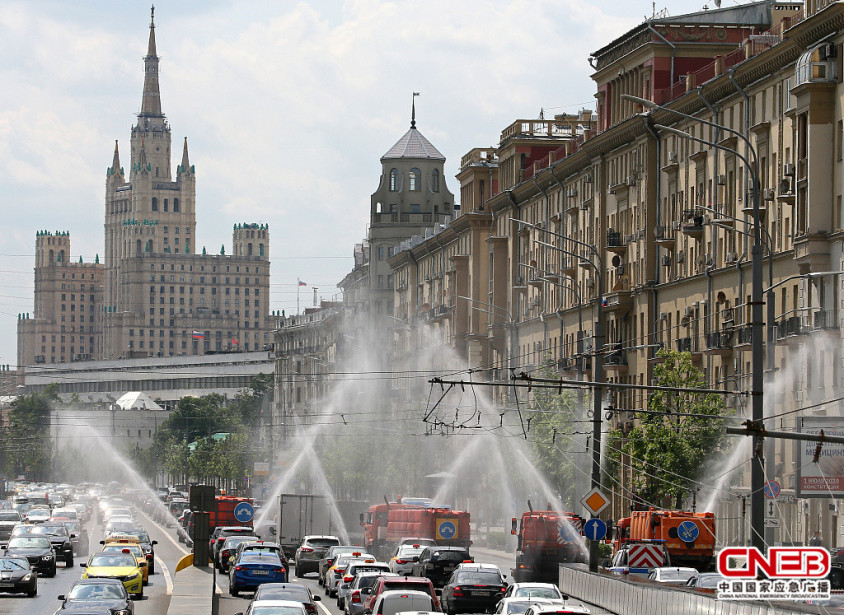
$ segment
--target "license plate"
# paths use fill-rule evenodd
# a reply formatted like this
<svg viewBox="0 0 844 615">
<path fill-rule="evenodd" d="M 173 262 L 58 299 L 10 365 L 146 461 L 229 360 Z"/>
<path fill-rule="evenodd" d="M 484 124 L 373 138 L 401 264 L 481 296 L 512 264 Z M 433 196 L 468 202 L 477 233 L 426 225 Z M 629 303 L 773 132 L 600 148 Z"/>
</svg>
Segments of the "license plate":
<svg viewBox="0 0 844 615">
<path fill-rule="evenodd" d="M 4 583 L 0 582 L 0 588 L 9 588 L 14 587 L 14 584 L 12 583 Z"/>
<path fill-rule="evenodd" d="M 475 591 L 474 593 L 473 591 L 473 596 L 489 596 L 492 594 L 488 591 Z"/>
<path fill-rule="evenodd" d="M 266 570 L 253 570 L 252 573 L 254 575 L 269 575 L 270 573 L 270 571 Z"/>
<path fill-rule="evenodd" d="M 446 566 L 442 568 L 444 572 L 451 572 L 456 568 L 453 566 Z"/>
</svg>

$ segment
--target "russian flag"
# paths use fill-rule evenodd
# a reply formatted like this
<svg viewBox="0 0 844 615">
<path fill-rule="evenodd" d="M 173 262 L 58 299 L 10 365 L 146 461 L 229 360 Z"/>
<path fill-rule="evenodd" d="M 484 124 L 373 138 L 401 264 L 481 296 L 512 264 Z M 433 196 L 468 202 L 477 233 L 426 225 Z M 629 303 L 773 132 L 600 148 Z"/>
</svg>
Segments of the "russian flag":
<svg viewBox="0 0 844 615">
<path fill-rule="evenodd" d="M 307 283 L 302 281 L 301 280 L 297 278 L 298 284 L 298 286 L 307 286 Z"/>
<path fill-rule="evenodd" d="M 204 339 L 204 333 L 197 331 L 194 330 L 193 333 L 193 339 L 197 340 L 198 339 Z"/>
</svg>

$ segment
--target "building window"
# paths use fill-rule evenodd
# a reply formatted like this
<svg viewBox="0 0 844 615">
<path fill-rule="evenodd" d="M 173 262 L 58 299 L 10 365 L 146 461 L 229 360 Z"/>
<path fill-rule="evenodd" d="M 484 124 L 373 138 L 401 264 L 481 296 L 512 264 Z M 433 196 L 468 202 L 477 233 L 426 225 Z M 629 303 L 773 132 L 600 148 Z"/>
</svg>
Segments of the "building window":
<svg viewBox="0 0 844 615">
<path fill-rule="evenodd" d="M 439 193 L 439 173 L 437 169 L 433 169 L 431 177 L 431 186 L 432 192 Z"/>
<path fill-rule="evenodd" d="M 417 168 L 412 168 L 409 173 L 409 191 L 417 191 L 421 190 L 421 171 Z"/>
<path fill-rule="evenodd" d="M 389 186 L 390 191 L 398 191 L 398 170 L 394 168 L 390 170 L 389 179 Z"/>
<path fill-rule="evenodd" d="M 152 199 L 152 211 L 158 211 L 158 199 L 154 197 Z"/>
<path fill-rule="evenodd" d="M 177 212 L 176 213 L 180 212 L 180 206 L 179 199 L 174 197 L 173 202 L 173 212 Z M 178 232 L 178 229 L 175 231 Z"/>
<path fill-rule="evenodd" d="M 420 211 L 420 205 L 418 204 L 411 204 L 411 213 L 419 213 Z"/>
</svg>

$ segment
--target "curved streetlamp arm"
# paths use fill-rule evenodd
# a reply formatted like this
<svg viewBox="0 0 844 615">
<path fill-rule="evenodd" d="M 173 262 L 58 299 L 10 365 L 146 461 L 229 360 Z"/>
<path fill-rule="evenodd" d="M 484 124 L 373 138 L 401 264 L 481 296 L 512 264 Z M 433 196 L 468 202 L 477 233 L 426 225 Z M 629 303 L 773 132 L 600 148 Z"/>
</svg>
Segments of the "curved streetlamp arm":
<svg viewBox="0 0 844 615">
<path fill-rule="evenodd" d="M 755 223 L 751 221 L 741 219 L 736 217 L 706 206 L 698 205 L 697 207 L 714 213 L 720 216 L 748 225 L 752 227 L 756 227 Z M 767 242 L 769 255 L 773 253 L 773 241 L 771 236 L 767 229 L 761 226 L 759 228 L 765 236 Z M 737 229 L 733 229 L 739 233 L 750 237 L 754 237 L 751 233 L 740 231 Z M 722 226 L 724 229 L 723 225 L 716 224 L 716 226 Z"/>
<path fill-rule="evenodd" d="M 603 259 L 594 245 L 557 233 L 542 228 L 530 223 L 512 218 L 508 219 L 519 224 L 531 227 L 541 232 L 543 232 L 571 242 L 586 248 L 590 250 L 598 261 L 601 268 L 603 268 Z M 584 258 L 580 255 L 574 255 L 580 258 Z"/>
</svg>

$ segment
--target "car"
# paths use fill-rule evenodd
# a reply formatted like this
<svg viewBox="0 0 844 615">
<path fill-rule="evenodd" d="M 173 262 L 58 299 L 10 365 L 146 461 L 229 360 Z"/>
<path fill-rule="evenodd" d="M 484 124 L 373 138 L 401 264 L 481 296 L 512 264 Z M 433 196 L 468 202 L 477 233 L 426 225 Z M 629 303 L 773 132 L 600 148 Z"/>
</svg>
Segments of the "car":
<svg viewBox="0 0 844 615">
<path fill-rule="evenodd" d="M 95 609 L 102 609 L 102 612 L 112 615 L 133 615 L 134 606 L 124 585 L 118 579 L 102 578 L 95 579 L 82 579 L 75 582 L 66 594 L 57 597 L 63 603 L 56 613 L 100 613 Z"/>
<path fill-rule="evenodd" d="M 102 541 L 103 547 L 100 553 L 126 553 L 127 551 L 135 557 L 138 567 L 142 573 L 143 584 L 147 586 L 149 573 L 148 569 L 146 556 L 137 540 L 131 541 L 126 538 L 115 540 L 109 539 Z"/>
<path fill-rule="evenodd" d="M 128 533 L 133 531 L 139 529 L 137 523 L 134 521 L 123 518 L 111 519 L 105 524 L 104 529 L 105 536 L 117 533 Z"/>
<path fill-rule="evenodd" d="M 383 592 L 377 599 L 372 608 L 373 615 L 396 615 L 400 613 L 413 612 L 434 612 L 437 610 L 434 605 L 434 598 L 424 591 L 412 590 L 393 590 Z"/>
<path fill-rule="evenodd" d="M 222 573 L 227 574 L 230 566 L 230 560 L 234 557 L 239 544 L 244 543 L 253 542 L 253 536 L 230 536 L 226 537 L 219 551 L 217 568 Z"/>
<path fill-rule="evenodd" d="M 387 577 L 397 577 L 398 575 L 391 572 L 359 572 L 355 576 L 350 585 L 346 590 L 344 601 L 344 611 L 345 615 L 363 615 L 365 607 L 365 600 L 371 592 L 373 587 L 382 576 Z"/>
<path fill-rule="evenodd" d="M 307 615 L 303 605 L 297 601 L 283 600 L 253 600 L 249 605 L 246 611 L 246 615 Z M 234 615 L 245 615 L 242 613 L 238 613 Z"/>
<path fill-rule="evenodd" d="M 26 522 L 30 524 L 40 524 L 49 521 L 51 514 L 50 508 L 32 507 L 26 514 Z"/>
<path fill-rule="evenodd" d="M 699 573 L 695 568 L 687 567 L 682 567 L 668 566 L 655 568 L 649 572 L 648 579 L 662 584 L 676 586 L 686 585 L 689 579 L 698 575 Z"/>
<path fill-rule="evenodd" d="M 87 555 L 88 553 L 89 537 L 86 529 L 80 525 L 79 521 L 63 521 L 63 523 L 67 529 L 70 535 L 74 554 L 83 555 Z"/>
<path fill-rule="evenodd" d="M 37 574 L 32 568 L 26 557 L 10 557 L 0 557 L 0 593 L 25 593 L 28 597 L 33 597 L 37 595 Z"/>
<path fill-rule="evenodd" d="M 22 558 L 27 559 L 31 567 L 40 574 L 51 577 L 56 576 L 56 555 L 50 542 L 45 536 L 25 536 L 13 536 L 8 543 L 5 553 L 7 557 Z"/>
<path fill-rule="evenodd" d="M 373 564 L 377 561 L 373 555 L 363 552 L 357 551 L 350 554 L 342 554 L 336 557 L 334 564 L 327 570 L 324 586 L 326 595 L 335 596 L 339 585 L 345 574 L 347 566 L 354 561 L 358 561 Z"/>
<path fill-rule="evenodd" d="M 439 546 L 429 546 L 424 549 L 412 567 L 411 575 L 425 577 L 431 580 L 435 587 L 442 587 L 459 564 L 467 560 L 472 561 L 468 549 L 463 547 Z"/>
<path fill-rule="evenodd" d="M 243 552 L 261 552 L 272 553 L 278 556 L 285 570 L 285 576 L 287 576 L 287 566 L 282 548 L 278 543 L 259 540 L 249 540 L 238 543 L 235 547 L 234 560 L 238 560 Z"/>
<path fill-rule="evenodd" d="M 54 508 L 52 511 L 50 521 L 79 521 L 79 515 L 75 508 L 66 507 L 64 508 Z"/>
<path fill-rule="evenodd" d="M 433 546 L 438 546 L 435 540 L 430 538 L 414 537 L 403 537 L 400 541 L 399 545 L 411 545 L 415 544 L 422 547 Z"/>
<path fill-rule="evenodd" d="M 494 611 L 494 615 L 519 615 L 525 613 L 527 609 L 537 604 L 547 604 L 552 602 L 542 598 L 526 598 L 504 597 L 498 603 Z"/>
<path fill-rule="evenodd" d="M 359 574 L 364 573 L 375 573 L 382 574 L 390 572 L 389 565 L 383 562 L 375 562 L 368 560 L 352 560 L 347 565 L 345 574 L 339 581 L 336 589 L 337 605 L 339 609 L 344 609 L 346 596 L 354 578 Z"/>
<path fill-rule="evenodd" d="M 307 615 L 317 615 L 318 610 L 316 604 L 322 599 L 317 595 L 313 595 L 309 588 L 301 584 L 285 583 L 267 583 L 259 586 L 256 591 L 253 597 L 253 601 L 274 599 L 285 600 L 290 600 L 300 602 L 304 607 Z"/>
<path fill-rule="evenodd" d="M 434 610 L 441 610 L 439 601 L 437 598 L 435 588 L 429 579 L 420 577 L 405 577 L 381 575 L 370 589 L 365 595 L 364 604 L 364 614 L 372 613 L 372 609 L 378 597 L 385 591 L 394 590 L 410 591 L 414 590 L 423 591 L 429 594 L 434 600 L 435 607 Z"/>
<path fill-rule="evenodd" d="M 568 599 L 562 593 L 556 585 L 549 583 L 544 583 L 522 582 L 509 585 L 504 595 L 504 598 L 534 599 L 535 598 L 562 601 Z"/>
<path fill-rule="evenodd" d="M 143 598 L 143 574 L 136 559 L 127 548 L 126 552 L 114 553 L 94 553 L 87 562 L 79 565 L 86 569 L 83 578 L 113 578 L 121 580 L 129 594 L 138 599 Z"/>
<path fill-rule="evenodd" d="M 319 577 L 318 582 L 319 586 L 324 584 L 326 572 L 333 564 L 335 559 L 339 554 L 346 553 L 350 553 L 363 550 L 363 548 L 359 546 L 349 545 L 337 545 L 329 548 L 319 563 L 318 571 Z"/>
<path fill-rule="evenodd" d="M 246 552 L 232 564 L 229 573 L 229 593 L 233 596 L 238 596 L 240 591 L 247 590 L 253 590 L 264 583 L 283 583 L 287 580 L 285 568 L 277 555 L 263 552 Z"/>
<path fill-rule="evenodd" d="M 243 526 L 221 526 L 215 528 L 209 539 L 209 553 L 216 565 L 218 562 L 218 556 L 220 548 L 227 537 L 232 536 L 248 536 L 255 540 L 259 537 L 255 535 L 253 527 Z"/>
<path fill-rule="evenodd" d="M 575 614 L 587 614 L 591 612 L 583 603 L 562 605 L 553 603 L 551 604 L 536 604 L 530 607 L 525 611 L 525 615 L 552 615 Z"/>
<path fill-rule="evenodd" d="M 318 572 L 320 561 L 331 546 L 340 546 L 340 541 L 336 536 L 318 535 L 306 535 L 294 554 L 295 571 L 296 577 L 301 577 L 310 572 Z"/>
<path fill-rule="evenodd" d="M 8 510 L 0 510 L 0 546 L 5 545 L 8 541 L 10 539 L 13 528 L 18 524 L 22 523 L 23 519 L 22 515 L 16 510 L 12 509 Z"/>
<path fill-rule="evenodd" d="M 149 534 L 145 530 L 138 528 L 134 528 L 123 532 L 111 534 L 110 537 L 133 536 L 137 538 L 139 543 L 144 551 L 147 561 L 150 576 L 155 574 L 155 553 L 154 546 L 159 542 L 155 540 L 150 540 Z"/>
<path fill-rule="evenodd" d="M 35 536 L 44 536 L 49 540 L 56 554 L 57 559 L 61 560 L 65 563 L 65 567 L 74 567 L 74 557 L 72 540 L 75 536 L 69 533 L 66 526 L 60 522 L 46 522 L 35 526 L 29 527 L 27 534 Z"/>
<path fill-rule="evenodd" d="M 413 566 L 424 549 L 424 547 L 417 543 L 399 545 L 389 562 L 389 566 L 391 571 L 401 575 L 408 575 L 412 573 Z"/>
<path fill-rule="evenodd" d="M 450 615 L 461 612 L 485 612 L 494 608 L 497 603 L 504 595 L 507 589 L 507 584 L 501 574 L 496 570 L 481 567 L 477 565 L 473 568 L 456 569 L 442 589 L 441 599 L 444 611 Z"/>
<path fill-rule="evenodd" d="M 686 581 L 686 586 L 698 589 L 706 589 L 715 590 L 720 582 L 730 580 L 716 572 L 706 572 L 691 577 Z"/>
</svg>

